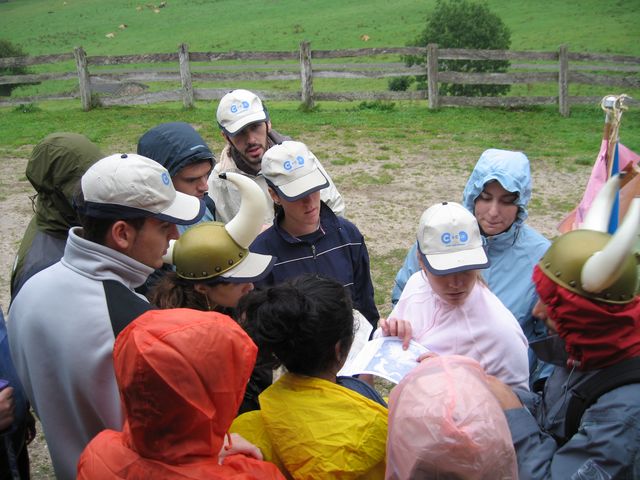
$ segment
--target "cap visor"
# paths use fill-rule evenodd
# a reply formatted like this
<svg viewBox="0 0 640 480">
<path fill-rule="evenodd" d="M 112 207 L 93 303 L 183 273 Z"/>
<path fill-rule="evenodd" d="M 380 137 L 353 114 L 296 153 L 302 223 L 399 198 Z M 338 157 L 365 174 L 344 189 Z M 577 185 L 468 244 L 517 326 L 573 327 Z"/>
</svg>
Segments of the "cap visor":
<svg viewBox="0 0 640 480">
<path fill-rule="evenodd" d="M 242 129 L 251 124 L 259 122 L 266 121 L 267 117 L 265 112 L 261 111 L 250 115 L 248 115 L 239 120 L 224 127 L 223 128 L 224 132 L 228 135 L 232 137 L 238 134 Z"/>
<path fill-rule="evenodd" d="M 228 282 L 235 283 L 256 282 L 264 278 L 272 269 L 275 262 L 276 258 L 272 256 L 249 252 L 246 258 L 235 267 L 227 271 L 219 276 Z"/>
<path fill-rule="evenodd" d="M 281 195 L 288 201 L 294 201 L 306 196 L 311 193 L 320 190 L 329 186 L 329 182 L 319 169 L 316 169 L 302 177 L 296 179 L 288 184 L 277 186 L 276 188 Z"/>
<path fill-rule="evenodd" d="M 194 196 L 188 195 L 181 192 L 176 192 L 176 196 L 171 206 L 163 211 L 153 216 L 159 219 L 180 225 L 189 225 L 197 222 L 204 216 L 205 210 L 205 206 L 204 201 Z"/>
<path fill-rule="evenodd" d="M 483 247 L 479 247 L 471 250 L 466 250 L 440 254 L 428 255 L 423 255 L 427 269 L 435 275 L 442 275 L 476 269 L 483 269 L 489 267 L 490 263 Z"/>
</svg>

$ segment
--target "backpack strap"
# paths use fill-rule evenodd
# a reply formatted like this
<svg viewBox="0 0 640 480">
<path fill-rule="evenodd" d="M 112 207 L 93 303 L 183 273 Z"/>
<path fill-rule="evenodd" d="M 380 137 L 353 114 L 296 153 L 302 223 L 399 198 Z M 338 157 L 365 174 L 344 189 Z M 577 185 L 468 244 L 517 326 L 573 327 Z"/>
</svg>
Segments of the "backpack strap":
<svg viewBox="0 0 640 480">
<path fill-rule="evenodd" d="M 640 357 L 634 357 L 602 370 L 577 387 L 571 390 L 571 396 L 569 400 L 565 417 L 565 432 L 564 439 L 565 443 L 569 439 L 577 432 L 584 412 L 603 395 L 610 391 L 625 385 L 636 383 L 640 383 Z"/>
<path fill-rule="evenodd" d="M 206 193 L 204 196 L 204 200 L 206 208 L 210 211 L 213 217 L 213 221 L 216 221 L 216 208 L 214 200 L 208 195 Z"/>
</svg>

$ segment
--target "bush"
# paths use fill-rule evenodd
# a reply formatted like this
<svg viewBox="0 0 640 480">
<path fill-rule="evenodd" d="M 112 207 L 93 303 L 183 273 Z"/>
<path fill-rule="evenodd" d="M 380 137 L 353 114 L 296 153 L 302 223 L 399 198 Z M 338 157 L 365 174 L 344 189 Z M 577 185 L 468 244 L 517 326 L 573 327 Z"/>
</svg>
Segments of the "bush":
<svg viewBox="0 0 640 480">
<path fill-rule="evenodd" d="M 426 30 L 410 45 L 417 46 L 424 46 L 434 42 L 441 48 L 462 48 L 507 50 L 511 43 L 511 32 L 499 17 L 490 11 L 487 5 L 466 0 L 438 0 L 434 11 L 427 19 Z M 511 63 L 507 61 L 439 60 L 439 70 L 444 71 L 473 72 L 506 72 Z M 509 91 L 511 85 L 462 85 L 441 83 L 438 94 L 458 96 L 487 96 L 505 94 Z M 417 56 L 404 56 L 407 66 L 426 63 L 426 57 Z M 418 80 L 418 87 L 426 84 L 424 78 Z"/>
<path fill-rule="evenodd" d="M 398 77 L 390 78 L 388 82 L 388 89 L 391 91 L 406 91 L 411 85 L 415 81 L 414 77 L 409 76 L 407 77 Z"/>
<path fill-rule="evenodd" d="M 27 55 L 20 47 L 15 45 L 8 40 L 0 39 L 0 58 L 15 57 L 25 56 Z M 10 67 L 0 67 L 0 76 L 15 75 L 23 75 L 28 73 L 27 68 L 22 66 L 14 66 Z M 0 85 L 0 96 L 10 96 L 13 89 L 21 84 L 7 84 L 5 85 Z"/>
</svg>

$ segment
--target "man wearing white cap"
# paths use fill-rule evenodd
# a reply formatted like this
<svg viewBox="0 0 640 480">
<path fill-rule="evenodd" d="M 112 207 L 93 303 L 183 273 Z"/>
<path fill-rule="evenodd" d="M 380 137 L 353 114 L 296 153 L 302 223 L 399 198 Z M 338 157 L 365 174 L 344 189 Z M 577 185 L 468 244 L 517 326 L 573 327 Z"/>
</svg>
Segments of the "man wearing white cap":
<svg viewBox="0 0 640 480">
<path fill-rule="evenodd" d="M 398 335 L 408 344 L 411 338 L 438 355 L 461 355 L 471 357 L 478 361 L 487 373 L 496 377 L 509 386 L 528 390 L 529 375 L 526 338 L 515 317 L 490 290 L 481 279 L 480 270 L 487 268 L 490 264 L 476 219 L 464 206 L 453 202 L 442 202 L 427 209 L 421 216 L 417 234 L 418 256 L 421 269 L 410 277 L 388 320 L 381 320 L 380 329 L 375 335 Z"/>
<path fill-rule="evenodd" d="M 218 174 L 226 172 L 240 173 L 253 179 L 262 189 L 270 202 L 265 180 L 259 173 L 262 167 L 262 157 L 269 148 L 291 138 L 283 136 L 271 128 L 271 122 L 267 110 L 258 96 L 249 90 L 237 89 L 226 94 L 221 100 L 218 106 L 216 116 L 222 135 L 227 142 L 209 180 L 209 194 L 216 204 L 216 219 L 225 223 L 235 216 L 240 206 L 240 194 L 233 184 L 220 180 Z M 321 190 L 321 199 L 338 215 L 343 216 L 345 208 L 343 199 L 332 181 L 318 161 L 319 167 L 328 180 L 328 185 Z M 273 212 L 271 208 L 263 223 L 270 224 L 273 219 Z"/>
<path fill-rule="evenodd" d="M 265 153 L 262 166 L 262 172 L 268 186 L 271 197 L 278 210 L 272 226 L 260 234 L 252 245 L 251 250 L 259 253 L 273 255 L 278 258 L 273 269 L 265 279 L 255 283 L 257 287 L 277 284 L 305 273 L 317 273 L 333 278 L 350 291 L 354 307 L 376 328 L 379 316 L 374 299 L 374 292 L 370 274 L 368 253 L 364 238 L 356 226 L 344 218 L 336 216 L 321 199 L 321 190 L 329 184 L 329 180 L 320 168 L 316 158 L 302 142 L 286 141 L 272 147 Z"/>
<path fill-rule="evenodd" d="M 204 203 L 196 197 L 176 192 L 167 170 L 155 161 L 135 154 L 116 154 L 102 159 L 89 168 L 80 181 L 82 192 L 76 203 L 82 226 L 70 229 L 62 260 L 30 278 L 15 298 L 9 313 L 9 333 L 12 356 L 26 393 L 42 423 L 57 479 L 75 479 L 78 457 L 91 438 L 105 428 L 120 429 L 122 425 L 121 406 L 112 363 L 112 351 L 115 337 L 131 320 L 152 307 L 132 289 L 144 283 L 149 274 L 161 265 L 170 240 L 178 237 L 176 224 L 196 223 L 204 214 Z"/>
</svg>

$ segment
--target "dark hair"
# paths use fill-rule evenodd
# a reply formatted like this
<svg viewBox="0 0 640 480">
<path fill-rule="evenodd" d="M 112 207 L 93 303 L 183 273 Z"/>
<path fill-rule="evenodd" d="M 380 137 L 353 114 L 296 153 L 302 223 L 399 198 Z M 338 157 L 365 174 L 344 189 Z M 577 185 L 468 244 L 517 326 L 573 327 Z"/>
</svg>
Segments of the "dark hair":
<svg viewBox="0 0 640 480">
<path fill-rule="evenodd" d="M 341 353 L 346 357 L 352 342 L 354 334 L 352 305 L 349 293 L 341 284 L 332 279 L 312 274 L 306 274 L 275 286 L 250 292 L 240 300 L 237 310 L 238 317 L 242 325 L 258 346 L 261 358 L 271 358 L 282 364 L 292 373 L 313 376 L 326 371 L 336 363 L 335 345 L 340 341 Z"/>
<path fill-rule="evenodd" d="M 194 287 L 196 282 L 183 280 L 177 276 L 176 272 L 168 272 L 155 284 L 147 295 L 150 303 L 156 305 L 159 309 L 182 308 L 189 308 L 204 311 L 210 310 L 205 295 L 196 291 Z"/>
<path fill-rule="evenodd" d="M 124 221 L 130 225 L 137 231 L 142 229 L 147 217 L 131 218 L 127 219 L 109 218 L 99 218 L 83 214 L 85 202 L 83 194 L 80 188 L 75 193 L 73 201 L 74 207 L 78 215 L 79 222 L 83 229 L 83 238 L 89 241 L 103 245 L 105 244 L 106 235 L 114 223 L 120 220 Z"/>
</svg>

